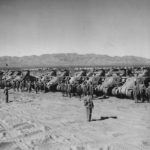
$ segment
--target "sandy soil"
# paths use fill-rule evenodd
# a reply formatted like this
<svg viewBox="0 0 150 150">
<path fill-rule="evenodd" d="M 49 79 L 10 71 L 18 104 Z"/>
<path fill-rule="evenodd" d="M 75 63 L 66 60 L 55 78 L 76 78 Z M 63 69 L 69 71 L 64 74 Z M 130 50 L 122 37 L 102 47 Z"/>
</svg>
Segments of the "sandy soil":
<svg viewBox="0 0 150 150">
<path fill-rule="evenodd" d="M 141 103 L 135 104 L 134 101 L 125 99 L 118 99 L 114 97 L 111 97 L 107 99 L 94 99 L 94 104 L 95 106 L 93 111 L 92 122 L 87 122 L 85 110 L 82 99 L 81 102 L 78 98 L 72 97 L 74 98 L 62 97 L 62 93 L 41 93 L 37 94 L 33 93 L 17 92 L 10 91 L 9 99 L 12 101 L 7 105 L 4 100 L 4 95 L 2 90 L 0 90 L 0 150 L 54 150 L 58 149 L 63 150 L 150 150 L 150 103 Z"/>
</svg>

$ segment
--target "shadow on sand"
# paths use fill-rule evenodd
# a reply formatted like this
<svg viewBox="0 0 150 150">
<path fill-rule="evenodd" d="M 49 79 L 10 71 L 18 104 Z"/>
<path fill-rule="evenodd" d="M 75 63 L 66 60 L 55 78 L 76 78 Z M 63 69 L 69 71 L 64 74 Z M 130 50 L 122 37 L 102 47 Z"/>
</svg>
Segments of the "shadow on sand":
<svg viewBox="0 0 150 150">
<path fill-rule="evenodd" d="M 104 96 L 106 95 L 102 96 L 101 96 L 96 99 L 109 99 L 109 96 Z"/>
<path fill-rule="evenodd" d="M 9 100 L 8 104 L 9 103 L 12 103 L 13 101 L 14 100 Z"/>
<path fill-rule="evenodd" d="M 110 117 L 106 116 L 108 117 L 102 117 L 99 119 L 92 119 L 92 121 L 99 121 L 109 119 L 109 118 L 118 119 L 118 117 L 116 116 L 108 116 Z"/>
</svg>

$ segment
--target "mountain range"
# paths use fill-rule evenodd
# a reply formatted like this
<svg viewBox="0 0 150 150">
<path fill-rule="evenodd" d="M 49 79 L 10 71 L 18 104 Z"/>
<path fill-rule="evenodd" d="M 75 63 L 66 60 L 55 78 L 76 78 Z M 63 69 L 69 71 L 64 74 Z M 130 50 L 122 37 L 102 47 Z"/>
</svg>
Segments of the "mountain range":
<svg viewBox="0 0 150 150">
<path fill-rule="evenodd" d="M 0 67 L 7 67 L 5 66 L 12 67 L 42 67 L 61 66 L 99 66 L 118 65 L 150 65 L 150 59 L 145 58 L 141 57 L 131 56 L 125 56 L 121 57 L 117 56 L 112 57 L 107 55 L 89 54 L 83 54 L 83 55 L 75 53 L 61 53 L 57 54 L 44 54 L 39 56 L 33 55 L 31 56 L 15 57 L 6 56 L 0 57 Z"/>
</svg>

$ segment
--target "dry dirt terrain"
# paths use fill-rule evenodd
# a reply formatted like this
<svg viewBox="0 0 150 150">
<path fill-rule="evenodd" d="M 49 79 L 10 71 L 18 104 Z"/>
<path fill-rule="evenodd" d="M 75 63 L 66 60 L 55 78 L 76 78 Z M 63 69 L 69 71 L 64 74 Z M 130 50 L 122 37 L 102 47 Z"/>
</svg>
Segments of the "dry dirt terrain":
<svg viewBox="0 0 150 150">
<path fill-rule="evenodd" d="M 61 93 L 51 93 L 53 92 L 35 94 L 34 92 L 30 93 L 22 92 L 14 92 L 10 90 L 9 99 L 12 101 L 8 104 L 5 103 L 4 98 L 3 90 L 0 90 L 0 150 L 150 150 L 150 103 L 141 103 L 135 104 L 134 101 L 125 99 L 118 99 L 114 97 L 111 97 L 107 99 L 94 99 L 94 104 L 95 106 L 93 111 L 92 122 L 86 122 L 86 115 L 85 110 L 82 99 L 81 102 L 78 98 L 74 97 L 73 98 L 63 97 Z"/>
</svg>

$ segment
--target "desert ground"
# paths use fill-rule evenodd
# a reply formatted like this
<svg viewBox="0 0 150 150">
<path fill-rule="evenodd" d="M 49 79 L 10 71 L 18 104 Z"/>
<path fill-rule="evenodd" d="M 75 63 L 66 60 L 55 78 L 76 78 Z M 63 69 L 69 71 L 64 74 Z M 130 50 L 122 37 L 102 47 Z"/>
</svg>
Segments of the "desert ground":
<svg viewBox="0 0 150 150">
<path fill-rule="evenodd" d="M 133 100 L 125 99 L 119 99 L 115 97 L 109 97 L 108 99 L 94 98 L 94 108 L 91 122 L 86 122 L 86 113 L 85 109 L 82 98 L 81 100 L 77 97 L 63 97 L 61 93 L 57 92 L 56 93 L 52 92 L 35 94 L 35 92 L 30 93 L 24 92 L 15 92 L 11 90 L 9 92 L 9 97 L 10 103 L 6 104 L 4 95 L 2 90 L 0 90 L 0 150 L 150 150 L 150 104 L 146 102 L 144 103 L 139 103 L 135 104 Z"/>
</svg>

